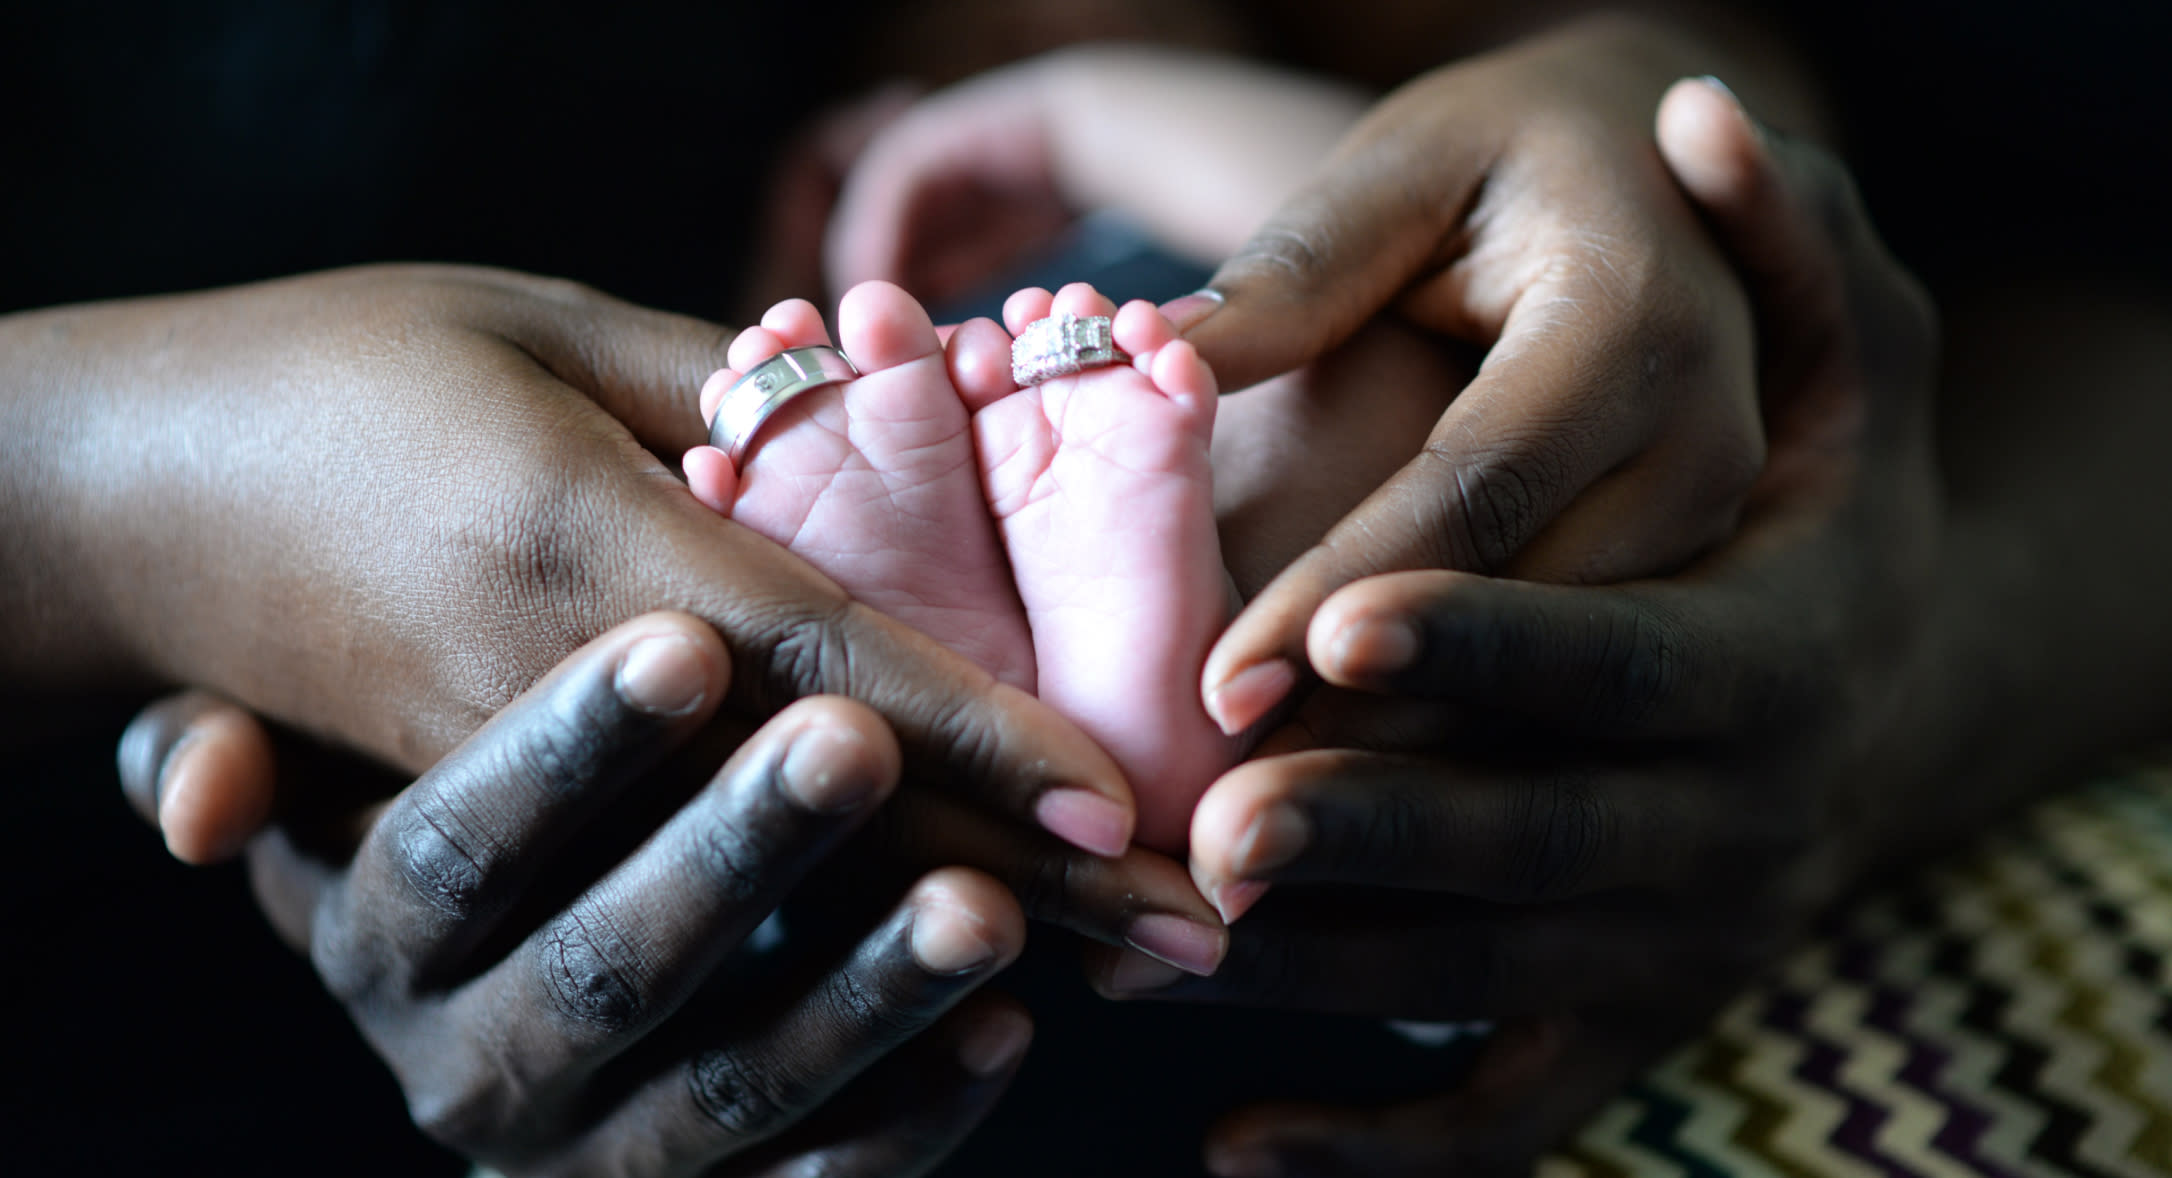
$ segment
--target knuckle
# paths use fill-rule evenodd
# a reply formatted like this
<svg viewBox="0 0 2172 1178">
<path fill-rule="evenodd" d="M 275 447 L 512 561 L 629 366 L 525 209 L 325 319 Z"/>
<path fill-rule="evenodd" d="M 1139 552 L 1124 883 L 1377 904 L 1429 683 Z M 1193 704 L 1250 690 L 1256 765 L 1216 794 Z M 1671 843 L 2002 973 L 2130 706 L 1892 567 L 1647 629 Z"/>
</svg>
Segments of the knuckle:
<svg viewBox="0 0 2172 1178">
<path fill-rule="evenodd" d="M 852 603 L 841 598 L 820 609 L 797 609 L 779 622 L 766 648 L 765 678 L 772 696 L 781 701 L 819 694 L 851 694 L 854 654 L 844 636 Z"/>
<path fill-rule="evenodd" d="M 1580 713 L 1581 724 L 1587 731 L 1608 732 L 1634 729 L 1675 692 L 1683 654 L 1674 627 L 1647 610 L 1607 614 L 1595 624 L 1590 637 L 1592 648 L 1587 662 L 1599 672 L 1591 676 Z"/>
<path fill-rule="evenodd" d="M 1509 879 L 1518 898 L 1534 901 L 1555 899 L 1576 893 L 1591 876 L 1603 850 L 1615 839 L 1614 817 L 1590 780 L 1571 773 L 1543 780 L 1521 792 L 1511 826 Z"/>
<path fill-rule="evenodd" d="M 386 825 L 390 864 L 397 878 L 415 897 L 452 920 L 464 920 L 489 913 L 496 906 L 490 885 L 496 850 L 433 796 L 421 799 L 415 806 L 398 807 Z"/>
<path fill-rule="evenodd" d="M 711 893 L 726 908 L 736 910 L 758 902 L 766 891 L 761 866 L 768 858 L 760 844 L 760 835 L 750 826 L 727 819 L 701 824 L 691 844 L 693 856 Z"/>
<path fill-rule="evenodd" d="M 1441 476 L 1435 480 L 1441 498 L 1437 506 L 1446 568 L 1489 573 L 1505 566 L 1545 521 L 1547 506 L 1567 479 L 1558 459 L 1545 446 L 1519 446 L 1477 454 L 1459 453 L 1440 440 L 1427 443 L 1421 457 Z"/>
<path fill-rule="evenodd" d="M 758 1065 L 741 1052 L 718 1048 L 698 1055 L 689 1068 L 691 1094 L 697 1108 L 730 1138 L 744 1143 L 767 1138 L 794 1121 L 809 1095 L 802 1083 L 781 1077 L 774 1069 Z"/>
<path fill-rule="evenodd" d="M 586 899 L 556 917 L 542 931 L 532 960 L 541 989 L 554 1010 L 569 1022 L 610 1034 L 622 1034 L 648 1022 L 653 1006 L 633 942 Z"/>
<path fill-rule="evenodd" d="M 915 988 L 873 969 L 840 970 L 821 991 L 820 1000 L 833 1025 L 846 1029 L 855 1039 L 884 1047 L 901 1042 L 922 1028 L 933 1014 L 934 999 L 915 992 Z"/>
<path fill-rule="evenodd" d="M 404 1092 L 408 1115 L 417 1128 L 433 1140 L 457 1151 L 471 1155 L 487 1151 L 501 1136 L 506 1122 L 502 1086 L 486 1080 L 475 1068 L 435 1068 L 419 1082 L 409 1081 Z"/>
<path fill-rule="evenodd" d="M 348 922 L 327 918 L 316 921 L 308 948 L 311 965 L 329 994 L 342 1005 L 351 1008 L 365 1004 L 386 987 L 393 973 L 393 964 L 384 954 L 373 951 L 374 947 L 363 944 Z"/>
<path fill-rule="evenodd" d="M 1017 873 L 1008 881 L 1023 910 L 1034 919 L 1062 921 L 1073 914 L 1076 898 L 1081 893 L 1078 862 L 1068 852 L 1029 856 L 1022 872 Z"/>
</svg>

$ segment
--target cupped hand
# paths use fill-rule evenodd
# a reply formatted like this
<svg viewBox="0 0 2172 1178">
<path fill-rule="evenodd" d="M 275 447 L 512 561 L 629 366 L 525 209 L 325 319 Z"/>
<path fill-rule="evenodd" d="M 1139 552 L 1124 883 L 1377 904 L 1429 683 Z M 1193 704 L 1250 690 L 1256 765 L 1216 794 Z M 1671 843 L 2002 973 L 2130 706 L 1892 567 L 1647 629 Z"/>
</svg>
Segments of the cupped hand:
<svg viewBox="0 0 2172 1178">
<path fill-rule="evenodd" d="M 1739 281 L 1660 159 L 1646 118 L 1671 80 L 1712 66 L 1710 50 L 1661 26 L 1602 18 L 1431 73 L 1388 96 L 1354 127 L 1317 173 L 1223 265 L 1211 283 L 1226 303 L 1187 333 L 1232 390 L 1314 361 L 1382 311 L 1486 350 L 1477 374 L 1436 421 L 1421 453 L 1253 600 L 1209 658 L 1202 685 L 1211 711 L 1229 732 L 1247 728 L 1269 713 L 1304 668 L 1306 624 L 1331 592 L 1363 576 L 1404 569 L 1452 569 L 1569 583 L 1603 583 L 1671 571 L 1731 534 L 1764 460 L 1752 315 Z"/>
<path fill-rule="evenodd" d="M 1676 175 L 1713 221 L 1759 304 L 1773 452 L 1740 535 L 1678 576 L 1611 588 L 1547 586 L 1446 571 L 1401 572 L 1357 581 L 1329 597 L 1307 630 L 1311 661 L 1330 684 L 1269 740 L 1265 756 L 1218 781 L 1196 812 L 1191 845 L 1201 885 L 1237 922 L 1229 959 L 1213 979 L 1183 980 L 1141 957 L 1102 959 L 1097 984 L 1110 991 L 1177 999 L 1340 1010 L 1408 1018 L 1505 1020 L 1468 1083 L 1445 1096 L 1380 1110 L 1282 1107 L 1241 1111 L 1217 1129 L 1209 1157 L 1219 1174 L 1521 1172 L 1668 1045 L 1687 1035 L 1800 934 L 1813 913 L 1925 835 L 1920 818 L 1936 811 L 1965 828 L 1989 803 L 1899 804 L 1925 789 L 1909 768 L 1939 709 L 1937 644 L 1927 616 L 1943 509 L 1928 430 L 1937 328 L 1926 296 L 1881 248 L 1840 168 L 1822 155 L 1761 137 L 1724 90 L 1684 82 L 1662 106 L 1658 135 Z"/>
<path fill-rule="evenodd" d="M 481 269 L 383 266 L 166 299 L 63 308 L 6 320 L 8 354 L 42 358 L 39 382 L 10 408 L 31 423 L 54 540 L 79 586 L 50 596 L 79 616 L 42 628 L 18 655 L 30 674 L 185 682 L 418 773 L 574 648 L 621 620 L 654 608 L 685 608 L 720 630 L 741 666 L 729 712 L 750 725 L 800 696 L 832 692 L 868 702 L 895 728 L 913 773 L 1110 855 L 1122 851 L 1132 815 L 1128 789 L 1106 755 L 1051 711 L 906 628 L 850 601 L 836 585 L 778 546 L 700 507 L 656 453 L 676 454 L 702 439 L 696 391 L 724 358 L 729 332 L 691 319 L 639 309 L 571 284 Z"/>
<path fill-rule="evenodd" d="M 581 649 L 396 798 L 353 850 L 334 830 L 284 825 L 251 847 L 251 877 L 273 923 L 312 963 L 398 1077 L 417 1123 L 440 1140 L 507 1173 L 765 1173 L 787 1164 L 845 1175 L 920 1171 L 952 1149 L 1004 1089 L 1030 1037 L 1030 1021 L 1011 1001 L 973 991 L 1020 952 L 1024 918 L 1009 892 L 988 876 L 959 867 L 934 871 L 881 898 L 868 897 L 864 919 L 787 911 L 781 941 L 756 934 L 812 871 L 848 870 L 836 849 L 891 798 L 901 754 L 885 723 L 865 706 L 830 697 L 795 702 L 734 750 L 718 747 L 709 721 L 727 691 L 729 656 L 709 629 L 685 615 L 659 613 L 620 626 Z M 138 760 L 170 753 L 170 725 L 139 728 Z M 232 747 L 235 737 L 214 732 L 198 739 Z"/>
</svg>

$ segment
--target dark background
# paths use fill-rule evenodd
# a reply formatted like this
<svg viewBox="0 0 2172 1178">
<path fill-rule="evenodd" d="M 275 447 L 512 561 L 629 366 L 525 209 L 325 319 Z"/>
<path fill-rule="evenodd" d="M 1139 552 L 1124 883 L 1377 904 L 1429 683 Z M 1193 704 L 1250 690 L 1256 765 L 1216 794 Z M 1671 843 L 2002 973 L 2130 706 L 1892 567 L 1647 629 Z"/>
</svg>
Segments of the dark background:
<svg viewBox="0 0 2172 1178">
<path fill-rule="evenodd" d="M 468 260 L 575 277 L 636 301 L 718 316 L 745 259 L 762 167 L 797 117 L 855 84 L 775 47 L 812 45 L 858 12 L 853 4 L 225 3 L 0 5 L 0 309 L 195 288 L 377 259 Z M 191 870 L 176 865 L 122 804 L 110 760 L 127 701 L 101 701 L 18 755 L 0 810 L 11 948 L 4 983 L 9 1098 L 0 1104 L 5 1170 L 26 1174 L 430 1174 L 463 1168 L 408 1127 L 396 1089 L 298 959 L 277 944 L 250 905 L 239 869 Z M 2083 270 L 2162 288 L 2172 251 L 2159 162 L 2172 138 L 2164 51 L 2172 39 L 2167 6 L 2138 3 L 1995 4 L 1904 0 L 1801 6 L 1786 17 L 1843 95 L 1849 149 L 1874 214 L 1902 257 L 1947 294 L 2048 269 Z M 1092 1003 L 1061 959 L 1023 970 L 1043 1017 L 1041 1039 L 1000 1125 L 964 1161 L 1061 1140 L 1081 1173 L 1142 1148 L 1185 1170 L 1206 1116 L 1240 1095 L 1338 1083 L 1353 1098 L 1450 1073 L 1448 1059 L 1390 1047 L 1366 1024 L 1311 1022 L 1270 1057 L 1247 1016 Z M 1074 1067 L 1136 1078 L 1129 1113 L 1065 1103 Z M 1153 1066 L 1178 1036 L 1231 1074 Z M 1360 1072 L 1351 1061 L 1379 1048 L 1395 1066 Z"/>
</svg>

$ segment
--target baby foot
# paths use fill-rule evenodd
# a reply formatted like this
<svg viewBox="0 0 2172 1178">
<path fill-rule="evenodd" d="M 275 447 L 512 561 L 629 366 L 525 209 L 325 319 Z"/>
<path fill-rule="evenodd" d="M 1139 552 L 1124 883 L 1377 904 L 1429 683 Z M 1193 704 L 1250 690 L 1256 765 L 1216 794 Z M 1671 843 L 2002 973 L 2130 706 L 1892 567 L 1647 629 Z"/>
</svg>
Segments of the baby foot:
<svg viewBox="0 0 2172 1178">
<path fill-rule="evenodd" d="M 761 428 L 738 471 L 724 453 L 706 445 L 688 452 L 683 464 L 689 487 L 708 506 L 784 545 L 835 580 L 855 599 L 900 620 L 973 660 L 1000 680 L 1029 691 L 1035 686 L 1031 640 L 999 541 L 983 501 L 968 412 L 951 383 L 942 346 L 925 309 L 896 285 L 869 281 L 847 292 L 837 312 L 842 350 L 863 375 L 857 380 L 803 394 L 780 410 Z M 713 375 L 702 390 L 702 413 L 712 420 L 723 393 L 744 371 L 788 348 L 830 343 L 817 309 L 802 299 L 779 303 L 731 344 L 728 367 Z"/>
<path fill-rule="evenodd" d="M 973 416 L 988 506 L 997 520 L 1032 633 L 1040 697 L 1085 729 L 1119 762 L 1134 785 L 1139 808 L 1137 842 L 1181 854 L 1195 803 L 1211 781 L 1233 762 L 1236 748 L 1207 717 L 1196 689 L 1206 652 L 1229 618 L 1230 592 L 1215 529 L 1209 449 L 1216 399 L 1213 377 L 1196 351 L 1150 303 L 1132 302 L 1120 311 L 1090 287 L 1075 283 L 1054 296 L 1043 290 L 1020 291 L 1004 308 L 1012 332 L 1053 313 L 1114 316 L 1114 342 L 1135 360 L 1018 390 L 1010 381 L 1008 338 L 987 320 L 962 326 L 951 342 L 953 374 Z"/>
</svg>

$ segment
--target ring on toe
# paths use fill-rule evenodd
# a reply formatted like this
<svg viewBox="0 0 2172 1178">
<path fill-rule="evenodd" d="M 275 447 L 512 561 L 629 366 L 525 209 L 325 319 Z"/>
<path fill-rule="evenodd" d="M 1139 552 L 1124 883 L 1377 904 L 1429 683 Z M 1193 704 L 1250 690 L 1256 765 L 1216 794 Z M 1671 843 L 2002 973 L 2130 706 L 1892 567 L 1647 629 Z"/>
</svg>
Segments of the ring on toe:
<svg viewBox="0 0 2172 1178">
<path fill-rule="evenodd" d="M 745 454 L 760 427 L 789 401 L 809 391 L 857 379 L 861 375 L 848 358 L 834 347 L 819 345 L 788 349 L 752 367 L 726 390 L 719 402 L 711 427 L 711 445 L 727 453 L 735 469 L 742 467 Z"/>
<path fill-rule="evenodd" d="M 1012 343 L 1012 379 L 1021 389 L 1092 368 L 1129 363 L 1131 357 L 1113 344 L 1113 320 L 1106 316 L 1083 317 L 1067 313 L 1047 316 L 1030 324 Z"/>
</svg>

